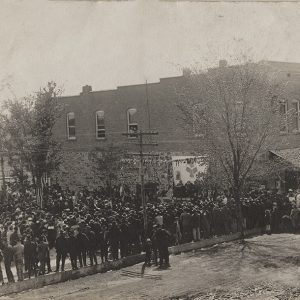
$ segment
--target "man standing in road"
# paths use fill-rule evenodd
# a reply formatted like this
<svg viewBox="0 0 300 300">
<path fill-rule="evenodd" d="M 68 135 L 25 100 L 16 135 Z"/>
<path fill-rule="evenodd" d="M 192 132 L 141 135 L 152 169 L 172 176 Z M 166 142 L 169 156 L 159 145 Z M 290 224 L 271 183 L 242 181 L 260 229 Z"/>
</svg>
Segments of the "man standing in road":
<svg viewBox="0 0 300 300">
<path fill-rule="evenodd" d="M 165 229 L 161 227 L 159 227 L 155 232 L 153 237 L 156 241 L 159 252 L 160 261 L 159 262 L 159 267 L 162 268 L 164 263 L 166 267 L 170 267 L 169 260 L 169 255 L 168 246 L 170 235 L 170 233 Z"/>
</svg>

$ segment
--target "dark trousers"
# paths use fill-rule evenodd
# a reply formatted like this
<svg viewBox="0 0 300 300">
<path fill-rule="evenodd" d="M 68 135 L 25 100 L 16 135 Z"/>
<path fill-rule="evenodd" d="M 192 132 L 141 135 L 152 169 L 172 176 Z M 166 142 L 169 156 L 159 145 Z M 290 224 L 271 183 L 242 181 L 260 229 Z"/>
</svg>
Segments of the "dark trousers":
<svg viewBox="0 0 300 300">
<path fill-rule="evenodd" d="M 71 265 L 73 270 L 77 270 L 78 269 L 77 264 L 77 260 L 78 254 L 76 253 L 70 253 L 70 255 Z"/>
<path fill-rule="evenodd" d="M 30 260 L 28 255 L 24 255 L 24 263 L 25 271 L 28 271 L 29 269 L 29 260 Z"/>
<path fill-rule="evenodd" d="M 96 253 L 95 249 L 90 249 L 89 251 L 89 255 L 90 263 L 91 265 L 96 264 L 96 265 L 98 264 L 97 259 Z"/>
<path fill-rule="evenodd" d="M 40 268 L 39 273 L 40 275 L 44 275 L 45 273 L 46 258 L 45 257 L 41 257 L 43 258 L 40 258 Z"/>
<path fill-rule="evenodd" d="M 111 245 L 111 251 L 113 259 L 113 260 L 117 260 L 118 258 L 118 242 L 112 242 Z"/>
<path fill-rule="evenodd" d="M 66 253 L 61 252 L 57 252 L 56 259 L 56 271 L 59 271 L 60 263 L 61 260 L 61 270 L 64 271 L 65 261 L 66 257 Z"/>
<path fill-rule="evenodd" d="M 120 246 L 120 252 L 121 258 L 126 257 L 128 254 L 128 241 L 121 241 Z"/>
<path fill-rule="evenodd" d="M 160 259 L 159 263 L 161 267 L 162 266 L 164 262 L 167 266 L 169 263 L 169 254 L 168 247 L 161 247 L 159 250 L 159 255 Z"/>
<path fill-rule="evenodd" d="M 78 254 L 79 261 L 80 265 L 80 267 L 87 266 L 86 261 L 86 251 L 85 249 L 81 249 Z"/>
<path fill-rule="evenodd" d="M 153 246 L 153 257 L 155 265 L 158 265 L 158 248 L 155 246 Z"/>
<path fill-rule="evenodd" d="M 0 281 L 3 282 L 4 282 L 3 274 L 1 264 L 0 265 Z"/>
<path fill-rule="evenodd" d="M 50 253 L 48 252 L 46 259 L 47 269 L 48 273 L 51 272 L 52 272 L 51 266 Z"/>
<path fill-rule="evenodd" d="M 152 251 L 146 251 L 145 260 L 145 264 L 148 266 L 152 265 L 151 264 L 151 257 Z"/>
<path fill-rule="evenodd" d="M 8 281 L 8 282 L 12 283 L 10 282 L 15 282 L 13 274 L 11 270 L 11 262 L 7 260 L 4 259 L 4 261 L 5 269 Z"/>
<path fill-rule="evenodd" d="M 108 261 L 108 246 L 106 243 L 105 245 L 101 245 L 101 260 L 103 264 L 105 262 L 103 261 Z"/>
<path fill-rule="evenodd" d="M 33 273 L 36 278 L 37 274 L 37 265 L 36 258 L 31 256 L 27 256 L 25 260 L 25 271 L 28 271 L 28 277 L 31 278 L 31 276 Z"/>
</svg>

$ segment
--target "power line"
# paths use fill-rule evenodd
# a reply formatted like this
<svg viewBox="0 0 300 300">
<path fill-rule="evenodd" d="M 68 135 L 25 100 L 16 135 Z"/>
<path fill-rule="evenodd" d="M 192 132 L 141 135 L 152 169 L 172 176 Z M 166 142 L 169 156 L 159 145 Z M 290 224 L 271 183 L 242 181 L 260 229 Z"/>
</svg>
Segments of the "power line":
<svg viewBox="0 0 300 300">
<path fill-rule="evenodd" d="M 146 103 L 147 107 L 148 119 L 148 130 L 151 130 L 151 125 L 150 112 L 149 101 L 148 92 L 148 88 L 147 79 L 146 82 L 146 86 L 145 84 L 146 92 Z"/>
</svg>

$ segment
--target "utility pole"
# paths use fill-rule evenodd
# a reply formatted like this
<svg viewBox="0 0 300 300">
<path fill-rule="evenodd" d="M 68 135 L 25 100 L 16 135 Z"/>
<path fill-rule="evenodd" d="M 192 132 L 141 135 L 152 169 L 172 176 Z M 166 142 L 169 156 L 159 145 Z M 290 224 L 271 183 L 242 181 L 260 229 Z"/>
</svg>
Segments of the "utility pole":
<svg viewBox="0 0 300 300">
<path fill-rule="evenodd" d="M 159 144 L 151 142 L 146 143 L 143 141 L 143 137 L 146 136 L 158 135 L 158 131 L 146 131 L 148 132 L 142 131 L 138 131 L 140 132 L 134 133 L 138 139 L 138 143 L 135 145 L 139 146 L 139 153 L 132 153 L 132 155 L 136 155 L 139 156 L 140 160 L 140 176 L 141 190 L 141 194 L 143 213 L 143 219 L 145 236 L 147 234 L 148 224 L 147 216 L 146 203 L 144 184 L 144 157 L 147 156 L 159 156 L 155 154 L 145 153 L 144 152 L 144 146 L 156 146 Z M 131 133 L 125 133 L 122 135 L 130 136 L 134 135 Z"/>
<path fill-rule="evenodd" d="M 2 184 L 2 201 L 5 202 L 7 197 L 7 190 L 5 174 L 4 159 L 4 153 L 3 144 L 1 146 L 0 162 L 1 168 Z M 3 143 L 3 141 L 1 142 Z"/>
<path fill-rule="evenodd" d="M 2 199 L 5 203 L 6 199 L 6 196 L 7 192 L 6 183 L 4 167 L 4 162 L 3 153 L 1 153 L 0 161 L 1 167 L 2 183 Z"/>
</svg>

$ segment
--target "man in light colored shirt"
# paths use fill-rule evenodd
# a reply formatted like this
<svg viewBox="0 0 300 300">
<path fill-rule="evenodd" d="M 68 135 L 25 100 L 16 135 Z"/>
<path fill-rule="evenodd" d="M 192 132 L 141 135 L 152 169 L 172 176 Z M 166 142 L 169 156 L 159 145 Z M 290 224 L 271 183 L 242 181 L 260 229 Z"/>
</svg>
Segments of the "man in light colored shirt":
<svg viewBox="0 0 300 300">
<path fill-rule="evenodd" d="M 13 254 L 16 267 L 17 271 L 18 281 L 22 281 L 24 280 L 23 273 L 23 268 L 24 250 L 24 246 L 22 245 L 20 240 L 18 240 L 16 245 L 14 246 L 13 247 Z"/>
</svg>

